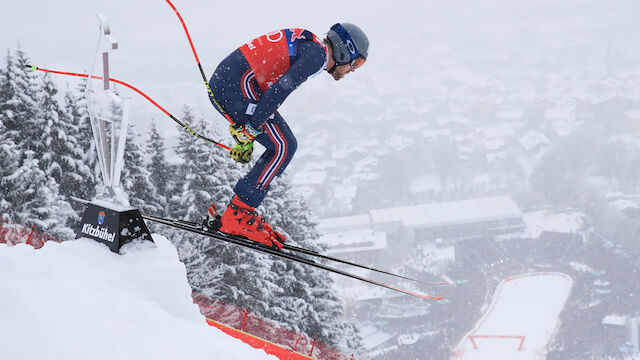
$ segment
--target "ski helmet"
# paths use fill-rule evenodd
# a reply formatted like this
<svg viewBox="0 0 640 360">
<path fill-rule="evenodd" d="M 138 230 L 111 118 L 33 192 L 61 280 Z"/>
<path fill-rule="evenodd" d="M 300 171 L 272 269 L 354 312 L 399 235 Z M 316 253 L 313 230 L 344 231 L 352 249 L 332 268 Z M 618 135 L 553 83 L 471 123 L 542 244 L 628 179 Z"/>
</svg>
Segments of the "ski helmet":
<svg viewBox="0 0 640 360">
<path fill-rule="evenodd" d="M 332 47 L 332 55 L 333 59 L 337 65 L 343 65 L 350 64 L 359 57 L 366 59 L 368 54 L 369 41 L 365 33 L 360 28 L 353 24 L 349 23 L 337 23 L 331 27 L 327 35 Z"/>
</svg>

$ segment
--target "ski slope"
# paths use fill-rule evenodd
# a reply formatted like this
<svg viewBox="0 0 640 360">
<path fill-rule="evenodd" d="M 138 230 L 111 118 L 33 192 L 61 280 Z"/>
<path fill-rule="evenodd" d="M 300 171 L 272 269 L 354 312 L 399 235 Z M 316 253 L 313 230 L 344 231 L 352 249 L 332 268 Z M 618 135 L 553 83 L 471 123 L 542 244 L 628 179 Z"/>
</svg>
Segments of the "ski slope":
<svg viewBox="0 0 640 360">
<path fill-rule="evenodd" d="M 467 333 L 458 345 L 454 354 L 454 359 L 477 360 L 515 359 L 520 360 L 545 359 L 547 347 L 554 334 L 558 323 L 558 318 L 571 291 L 572 279 L 565 274 L 557 273 L 533 273 L 508 278 L 502 281 L 498 286 L 488 310 L 478 321 L 473 329 Z M 492 336 L 503 336 L 498 338 Z"/>
<path fill-rule="evenodd" d="M 110 252 L 107 247 L 92 240 L 82 239 L 60 243 L 49 241 L 39 251 L 23 243 L 12 247 L 0 243 L 0 359 L 106 359 L 276 359 L 237 340 L 208 325 L 191 299 L 191 289 L 187 283 L 185 266 L 178 260 L 177 251 L 166 238 L 154 234 L 155 246 L 149 242 L 125 245 L 120 255 Z"/>
</svg>

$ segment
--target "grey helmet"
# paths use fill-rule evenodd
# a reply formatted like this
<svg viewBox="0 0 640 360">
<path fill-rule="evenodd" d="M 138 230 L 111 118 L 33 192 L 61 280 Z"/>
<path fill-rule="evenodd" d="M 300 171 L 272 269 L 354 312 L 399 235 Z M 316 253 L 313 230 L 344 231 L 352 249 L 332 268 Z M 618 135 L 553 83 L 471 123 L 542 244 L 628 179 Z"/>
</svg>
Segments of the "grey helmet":
<svg viewBox="0 0 640 360">
<path fill-rule="evenodd" d="M 360 28 L 353 24 L 349 23 L 337 23 L 331 27 L 327 35 L 332 47 L 332 56 L 337 65 L 344 65 L 349 64 L 354 60 L 359 57 L 367 58 L 368 53 L 369 41 L 365 33 Z"/>
</svg>

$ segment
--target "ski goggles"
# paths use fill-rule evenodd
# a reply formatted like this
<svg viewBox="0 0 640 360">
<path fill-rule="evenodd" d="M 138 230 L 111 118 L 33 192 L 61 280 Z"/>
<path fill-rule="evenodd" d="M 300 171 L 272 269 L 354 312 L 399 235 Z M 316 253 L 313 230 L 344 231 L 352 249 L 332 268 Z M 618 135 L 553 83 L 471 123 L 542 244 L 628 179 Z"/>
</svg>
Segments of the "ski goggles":
<svg viewBox="0 0 640 360">
<path fill-rule="evenodd" d="M 350 62 L 351 70 L 355 70 L 361 67 L 366 61 L 366 59 L 364 57 L 360 56 Z"/>
<path fill-rule="evenodd" d="M 334 31 L 339 37 L 343 45 L 343 49 L 339 49 L 346 54 L 350 58 L 351 62 L 355 61 L 357 58 L 362 57 L 357 48 L 353 40 L 350 35 L 344 27 L 338 23 L 333 25 L 330 29 Z M 343 63 L 338 65 L 344 65 Z"/>
</svg>

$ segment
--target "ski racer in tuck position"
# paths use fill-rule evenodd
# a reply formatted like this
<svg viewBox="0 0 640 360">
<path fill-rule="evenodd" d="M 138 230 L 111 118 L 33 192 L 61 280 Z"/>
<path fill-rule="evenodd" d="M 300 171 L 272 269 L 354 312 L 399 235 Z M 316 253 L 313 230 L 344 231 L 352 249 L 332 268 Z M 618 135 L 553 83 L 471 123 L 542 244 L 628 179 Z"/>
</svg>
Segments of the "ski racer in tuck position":
<svg viewBox="0 0 640 360">
<path fill-rule="evenodd" d="M 284 119 L 277 111 L 289 94 L 308 79 L 325 70 L 337 81 L 362 66 L 367 59 L 369 42 L 364 32 L 358 27 L 349 23 L 339 23 L 332 26 L 323 40 L 307 30 L 299 28 L 284 29 L 260 36 L 236 49 L 221 62 L 210 79 L 209 84 L 213 94 L 212 103 L 221 114 L 227 113 L 234 122 L 228 128 L 237 144 L 229 151 L 231 156 L 236 162 L 249 163 L 255 140 L 267 149 L 246 176 L 238 181 L 234 188 L 235 195 L 222 216 L 218 216 L 213 206 L 209 208 L 208 222 L 224 233 L 241 236 L 275 249 L 281 249 L 286 239 L 255 212 L 269 190 L 271 182 L 282 173 L 292 159 L 297 147 L 296 139 Z"/>
</svg>

